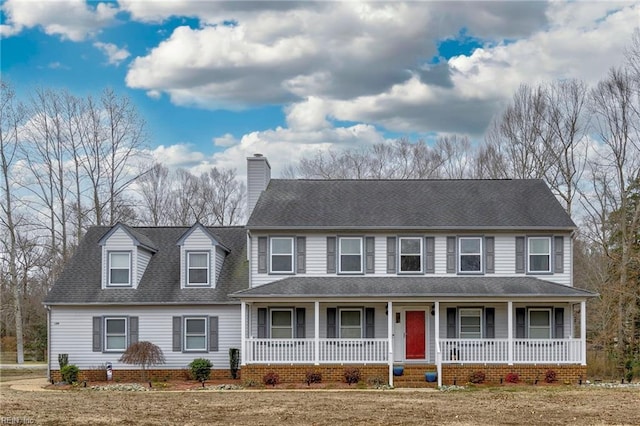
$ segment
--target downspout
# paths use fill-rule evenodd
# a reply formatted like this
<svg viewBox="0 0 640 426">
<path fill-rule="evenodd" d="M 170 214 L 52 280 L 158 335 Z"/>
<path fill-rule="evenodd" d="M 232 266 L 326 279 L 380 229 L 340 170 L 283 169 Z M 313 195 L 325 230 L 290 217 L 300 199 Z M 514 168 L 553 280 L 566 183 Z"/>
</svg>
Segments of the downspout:
<svg viewBox="0 0 640 426">
<path fill-rule="evenodd" d="M 49 305 L 44 305 L 47 312 L 47 377 L 50 382 L 51 380 L 51 324 L 51 309 Z"/>
</svg>

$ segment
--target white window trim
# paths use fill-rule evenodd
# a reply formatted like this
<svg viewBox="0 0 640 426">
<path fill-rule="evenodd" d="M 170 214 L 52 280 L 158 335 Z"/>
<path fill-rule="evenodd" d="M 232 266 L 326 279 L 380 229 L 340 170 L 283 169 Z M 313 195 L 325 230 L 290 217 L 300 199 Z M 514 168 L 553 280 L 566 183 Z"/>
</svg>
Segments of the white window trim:
<svg viewBox="0 0 640 426">
<path fill-rule="evenodd" d="M 484 257 L 483 253 L 484 249 L 484 237 L 459 237 L 457 242 L 458 250 L 458 274 L 484 274 Z M 480 270 L 476 271 L 462 271 L 462 256 L 480 256 Z M 479 240 L 480 244 L 479 253 L 462 253 L 462 240 L 472 240 L 474 239 Z"/>
<path fill-rule="evenodd" d="M 338 259 L 339 269 L 339 274 L 363 274 L 363 241 L 363 237 L 339 237 L 338 242 L 338 253 L 339 261 Z M 358 240 L 360 248 L 360 269 L 357 271 L 342 271 L 342 246 L 341 242 L 344 240 Z M 349 255 L 355 256 L 355 254 L 346 254 Z"/>
<path fill-rule="evenodd" d="M 338 328 L 339 338 L 352 339 L 351 337 L 347 338 L 342 336 L 342 312 L 352 312 L 357 311 L 360 315 L 360 323 L 359 327 L 360 333 L 360 338 L 363 338 L 364 334 L 364 327 L 363 308 L 340 308 L 338 311 Z M 346 326 L 346 328 L 356 329 L 356 326 Z"/>
<path fill-rule="evenodd" d="M 399 237 L 398 252 L 398 269 L 399 273 L 406 274 L 419 274 L 423 273 L 424 255 L 424 238 L 420 237 Z M 403 257 L 402 248 L 402 240 L 419 240 L 420 244 L 420 249 L 419 253 L 407 253 L 403 255 L 408 256 L 414 256 L 419 255 L 420 261 L 420 269 L 416 271 L 402 271 L 402 255 Z"/>
<path fill-rule="evenodd" d="M 107 260 L 108 264 L 107 267 L 107 287 L 131 287 L 132 283 L 133 259 L 132 252 L 128 250 L 108 250 L 107 253 Z M 129 258 L 129 264 L 128 283 L 111 283 L 111 270 L 113 269 L 111 266 L 112 262 L 111 258 L 112 254 L 127 254 Z M 122 269 L 120 268 L 114 268 L 117 269 Z"/>
<path fill-rule="evenodd" d="M 211 256 L 210 251 L 206 250 L 191 250 L 185 252 L 186 256 L 187 264 L 186 268 L 185 285 L 187 287 L 209 287 L 211 283 Z M 190 276 L 189 272 L 191 269 L 195 269 L 199 270 L 206 269 L 207 273 L 207 279 L 206 283 L 190 283 Z M 207 260 L 206 267 L 190 267 L 190 254 L 206 254 Z"/>
<path fill-rule="evenodd" d="M 104 341 L 104 352 L 123 352 L 127 349 L 129 337 L 128 321 L 128 317 L 117 317 L 104 317 L 103 321 L 104 333 L 103 337 Z M 116 336 L 120 337 L 124 335 L 120 334 L 109 334 L 107 324 L 110 320 L 124 320 L 124 326 L 125 348 L 108 348 L 108 336 Z"/>
<path fill-rule="evenodd" d="M 483 308 L 458 308 L 458 334 L 459 338 L 464 339 L 476 339 L 483 338 Z M 462 316 L 466 317 L 477 316 L 475 315 L 463 315 L 463 311 L 473 311 L 477 312 L 480 319 L 480 325 L 479 336 L 463 336 L 462 327 Z"/>
<path fill-rule="evenodd" d="M 533 338 L 531 336 L 531 328 L 538 329 L 548 329 L 549 335 L 548 339 L 553 338 L 552 308 L 529 308 L 527 311 L 527 337 L 534 339 L 546 339 L 544 338 L 537 337 Z M 548 327 L 536 326 L 531 326 L 531 312 L 547 312 L 548 316 L 549 323 Z"/>
<path fill-rule="evenodd" d="M 293 237 L 271 237 L 269 240 L 269 272 L 273 274 L 290 274 L 294 273 L 294 262 L 295 242 Z M 277 270 L 273 269 L 273 255 L 284 256 L 289 255 L 291 258 L 291 269 L 287 271 Z M 291 243 L 291 251 L 289 254 L 283 253 L 273 253 L 273 240 L 289 240 Z"/>
<path fill-rule="evenodd" d="M 292 308 L 272 308 L 269 313 L 270 317 L 269 318 L 269 336 L 273 336 L 273 328 L 280 329 L 291 329 L 291 337 L 289 338 L 294 338 L 294 313 Z M 281 326 L 273 326 L 273 312 L 289 312 L 291 321 L 289 327 Z"/>
<path fill-rule="evenodd" d="M 552 255 L 551 257 L 552 249 L 552 241 L 551 237 L 544 236 L 546 237 L 527 237 L 527 273 L 533 274 L 537 274 L 541 273 L 543 274 L 552 272 Z M 547 270 L 531 270 L 531 256 L 542 256 L 545 254 L 536 253 L 538 254 L 532 254 L 530 248 L 530 241 L 534 240 L 546 240 L 548 243 L 548 253 L 546 254 L 548 257 L 548 266 L 549 266 Z"/>
<path fill-rule="evenodd" d="M 183 344 L 184 352 L 208 352 L 208 336 L 209 332 L 208 327 L 208 317 L 204 316 L 189 316 L 183 318 Z M 204 348 L 188 348 L 187 341 L 187 337 L 199 337 L 203 335 L 199 334 L 189 334 L 187 331 L 187 322 L 190 320 L 200 320 L 204 321 Z"/>
</svg>

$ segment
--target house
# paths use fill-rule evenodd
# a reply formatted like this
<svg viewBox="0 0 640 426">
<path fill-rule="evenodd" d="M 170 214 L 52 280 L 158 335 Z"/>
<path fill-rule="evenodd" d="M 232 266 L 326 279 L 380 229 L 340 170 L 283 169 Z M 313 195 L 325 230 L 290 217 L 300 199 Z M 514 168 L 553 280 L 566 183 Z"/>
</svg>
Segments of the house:
<svg viewBox="0 0 640 426">
<path fill-rule="evenodd" d="M 217 376 L 228 374 L 228 348 L 240 347 L 242 379 L 260 382 L 266 372 L 277 372 L 283 380 L 302 382 L 307 370 L 321 371 L 325 380 L 340 380 L 346 366 L 357 366 L 364 377 L 386 381 L 399 387 L 424 385 L 424 372 L 436 370 L 438 384 L 464 383 L 473 371 L 483 371 L 489 380 L 497 381 L 512 372 L 524 379 L 544 378 L 546 370 L 553 369 L 559 379 L 575 382 L 586 375 L 586 300 L 596 295 L 573 286 L 572 248 L 575 225 L 542 180 L 272 180 L 268 159 L 259 155 L 248 158 L 248 206 L 250 214 L 246 227 L 132 228 L 120 223 L 112 228 L 92 228 L 48 297 L 51 361 L 60 353 L 69 353 L 69 361 L 90 372 L 103 362 L 115 362 L 129 341 L 149 340 L 161 346 L 168 361 L 157 374 L 176 375 L 196 356 L 212 359 Z M 113 363 L 117 373 L 126 374 L 132 367 Z M 394 376 L 394 367 L 403 366 L 403 376 Z"/>
</svg>

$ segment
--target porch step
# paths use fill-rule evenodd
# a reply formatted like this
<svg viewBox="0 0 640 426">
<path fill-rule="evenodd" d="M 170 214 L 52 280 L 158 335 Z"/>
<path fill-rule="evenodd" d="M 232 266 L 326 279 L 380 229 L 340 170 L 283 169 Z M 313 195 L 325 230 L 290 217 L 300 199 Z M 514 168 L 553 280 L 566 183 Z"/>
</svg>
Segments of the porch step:
<svg viewBox="0 0 640 426">
<path fill-rule="evenodd" d="M 434 382 L 432 383 L 424 381 L 405 381 L 401 382 L 397 381 L 394 378 L 394 387 L 399 388 L 433 388 L 433 389 L 437 388 L 437 383 Z"/>
</svg>

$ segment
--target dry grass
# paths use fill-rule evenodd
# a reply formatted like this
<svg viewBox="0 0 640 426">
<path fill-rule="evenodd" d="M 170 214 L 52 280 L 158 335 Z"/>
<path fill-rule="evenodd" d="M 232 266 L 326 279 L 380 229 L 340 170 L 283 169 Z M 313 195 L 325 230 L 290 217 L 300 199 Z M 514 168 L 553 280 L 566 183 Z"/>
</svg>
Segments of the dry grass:
<svg viewBox="0 0 640 426">
<path fill-rule="evenodd" d="M 563 424 L 569 423 L 592 424 L 640 424 L 640 392 L 638 388 L 620 388 L 534 387 L 530 386 L 490 388 L 470 391 L 441 392 L 397 391 L 306 391 L 138 392 L 95 391 L 85 390 L 30 392 L 14 391 L 3 385 L 0 389 L 1 404 L 0 417 L 27 418 L 38 424 L 81 424 L 106 425 L 123 424 L 142 425 L 171 424 L 188 425 L 211 424 L 309 424 L 321 425 L 352 424 Z"/>
</svg>

